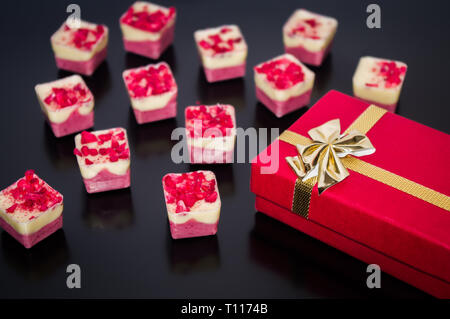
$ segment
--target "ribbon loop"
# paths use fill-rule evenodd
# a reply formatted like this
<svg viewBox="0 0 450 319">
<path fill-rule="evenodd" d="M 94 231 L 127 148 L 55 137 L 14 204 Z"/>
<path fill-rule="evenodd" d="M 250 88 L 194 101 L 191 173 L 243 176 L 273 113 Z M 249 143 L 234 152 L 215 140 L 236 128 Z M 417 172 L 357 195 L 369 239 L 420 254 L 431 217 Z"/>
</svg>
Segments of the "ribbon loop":
<svg viewBox="0 0 450 319">
<path fill-rule="evenodd" d="M 308 133 L 312 139 L 312 143 L 305 145 L 297 144 L 298 156 L 285 158 L 288 163 L 297 175 L 303 182 L 309 179 L 317 176 L 318 189 L 320 194 L 327 189 L 345 179 L 350 174 L 347 170 L 340 159 L 348 155 L 357 156 L 362 156 L 369 155 L 375 152 L 375 149 L 368 138 L 357 130 L 353 130 L 347 134 L 340 134 L 340 123 L 339 119 L 334 119 L 310 130 Z"/>
</svg>

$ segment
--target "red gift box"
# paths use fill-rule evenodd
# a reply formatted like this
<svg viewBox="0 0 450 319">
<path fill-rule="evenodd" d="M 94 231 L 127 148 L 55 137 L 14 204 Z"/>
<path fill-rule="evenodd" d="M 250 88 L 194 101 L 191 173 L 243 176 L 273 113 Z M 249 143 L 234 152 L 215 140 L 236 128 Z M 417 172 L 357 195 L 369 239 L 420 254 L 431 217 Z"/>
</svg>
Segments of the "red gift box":
<svg viewBox="0 0 450 319">
<path fill-rule="evenodd" d="M 367 263 L 380 265 L 381 270 L 437 297 L 450 298 L 450 171 L 447 166 L 450 155 L 450 136 L 392 113 L 376 113 L 380 109 L 336 91 L 330 91 L 287 130 L 309 138 L 308 131 L 334 119 L 340 119 L 341 133 L 356 122 L 372 121 L 365 134 L 376 149 L 375 153 L 357 158 L 365 169 L 346 166 L 351 175 L 319 194 L 317 184 L 312 189 L 307 217 L 299 215 L 293 203 L 304 203 L 305 198 L 296 198 L 296 184 L 298 177 L 284 158 L 299 155 L 295 143 L 287 141 L 285 132 L 252 161 L 251 189 L 256 195 L 256 209 Z M 378 116 L 376 120 L 368 116 L 373 109 Z M 342 162 L 346 165 L 352 156 L 348 155 Z M 267 173 L 270 169 L 279 166 L 275 172 Z"/>
</svg>

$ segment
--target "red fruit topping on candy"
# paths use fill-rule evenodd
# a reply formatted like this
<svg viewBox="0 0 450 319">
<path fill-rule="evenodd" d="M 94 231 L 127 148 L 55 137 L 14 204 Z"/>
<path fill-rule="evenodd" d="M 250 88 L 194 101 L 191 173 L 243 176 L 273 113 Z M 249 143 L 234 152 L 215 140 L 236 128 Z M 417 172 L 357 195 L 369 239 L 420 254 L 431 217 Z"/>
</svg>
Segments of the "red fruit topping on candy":
<svg viewBox="0 0 450 319">
<path fill-rule="evenodd" d="M 119 154 L 119 158 L 122 159 L 128 159 L 129 157 L 129 153 L 128 149 L 126 149 L 121 153 Z"/>
<path fill-rule="evenodd" d="M 96 142 L 96 144 L 91 144 L 90 147 L 83 145 L 79 151 L 76 147 L 74 150 L 75 155 L 87 157 L 87 156 L 96 157 L 95 159 L 91 160 L 86 158 L 84 162 L 88 165 L 94 164 L 93 160 L 97 163 L 102 163 L 106 161 L 116 162 L 120 159 L 128 159 L 130 156 L 130 150 L 126 147 L 128 142 L 125 141 L 125 132 L 122 130 L 112 130 L 106 133 L 97 135 L 87 132 L 82 132 L 82 141 L 91 143 Z M 106 145 L 103 147 L 97 147 L 104 144 Z M 104 143 L 110 143 L 109 147 Z"/>
<path fill-rule="evenodd" d="M 321 24 L 319 21 L 313 18 L 298 21 L 297 25 L 289 32 L 289 36 L 299 35 L 305 38 L 318 39 L 322 38 L 318 35 L 318 28 Z"/>
<path fill-rule="evenodd" d="M 53 87 L 51 93 L 43 100 L 47 105 L 52 106 L 57 109 L 71 106 L 88 102 L 91 98 L 89 92 L 85 86 L 80 83 L 74 85 L 76 86 L 63 88 Z"/>
<path fill-rule="evenodd" d="M 34 170 L 30 170 L 32 169 L 28 170 L 25 173 L 25 177 L 26 181 L 29 181 L 27 182 L 31 181 L 31 180 L 34 176 L 35 173 Z"/>
<path fill-rule="evenodd" d="M 110 161 L 113 162 L 117 162 L 119 158 L 116 154 L 110 154 Z"/>
<path fill-rule="evenodd" d="M 133 7 L 129 8 L 125 15 L 121 19 L 121 23 L 127 24 L 138 29 L 150 32 L 158 32 L 165 27 L 171 18 L 175 15 L 176 11 L 174 7 L 170 7 L 167 13 L 160 9 L 150 12 L 148 6 L 144 6 L 142 11 L 136 12 Z"/>
<path fill-rule="evenodd" d="M 195 193 L 189 193 L 185 194 L 183 201 L 186 205 L 187 207 L 191 207 L 196 203 L 197 199 L 197 197 Z"/>
<path fill-rule="evenodd" d="M 83 156 L 80 150 L 76 148 L 75 148 L 73 152 L 74 154 L 74 155 L 82 157 L 80 156 Z"/>
<path fill-rule="evenodd" d="M 87 51 L 91 50 L 94 44 L 96 44 L 105 32 L 105 28 L 101 25 L 96 26 L 94 29 L 86 28 L 71 29 L 66 23 L 64 26 L 64 32 L 71 32 L 71 40 L 74 46 L 81 50 Z"/>
<path fill-rule="evenodd" d="M 81 143 L 84 144 L 95 142 L 97 141 L 97 136 L 87 131 L 83 131 L 81 134 Z"/>
<path fill-rule="evenodd" d="M 177 204 L 176 209 L 176 213 L 179 213 L 184 212 L 189 210 L 187 208 L 183 201 L 180 200 Z"/>
<path fill-rule="evenodd" d="M 234 126 L 232 116 L 227 111 L 228 108 L 222 105 L 207 106 L 201 105 L 200 106 L 188 107 L 186 111 L 186 126 L 189 136 L 192 137 L 215 137 L 212 128 L 220 130 L 222 136 L 227 136 L 231 134 L 231 130 Z M 205 133 L 213 133 L 205 136 Z"/>
<path fill-rule="evenodd" d="M 168 67 L 161 63 L 158 67 L 151 65 L 137 70 L 133 70 L 125 76 L 125 82 L 131 97 L 136 98 L 147 97 L 153 95 L 159 95 L 170 91 L 175 85 L 174 79 Z"/>
<path fill-rule="evenodd" d="M 204 201 L 211 203 L 216 201 L 218 196 L 217 192 L 214 192 L 212 193 L 204 199 L 206 200 Z"/>
<path fill-rule="evenodd" d="M 309 19 L 304 20 L 304 22 L 312 28 L 314 28 L 318 26 L 319 25 L 321 24 L 313 18 Z"/>
<path fill-rule="evenodd" d="M 39 211 L 45 211 L 49 208 L 62 201 L 62 196 L 57 192 L 51 188 L 36 176 L 33 170 L 27 170 L 23 179 L 22 178 L 13 186 L 3 191 L 4 195 L 10 198 L 13 203 L 10 207 L 6 209 L 7 213 L 13 213 L 18 209 L 29 212 L 38 210 Z"/>
<path fill-rule="evenodd" d="M 197 202 L 204 199 L 207 202 L 212 203 L 216 201 L 218 197 L 215 180 L 207 180 L 205 174 L 202 172 L 192 172 L 190 173 L 185 173 L 178 175 L 166 175 L 163 180 L 166 200 L 168 204 L 176 204 L 176 213 L 185 212 L 189 211 Z"/>
<path fill-rule="evenodd" d="M 203 39 L 198 42 L 199 46 L 206 50 L 212 50 L 214 55 L 228 52 L 233 51 L 235 47 L 235 43 L 240 43 L 242 40 L 242 38 L 231 38 L 225 39 L 219 34 L 224 34 L 233 30 L 227 27 L 223 27 L 217 34 L 212 34 L 208 35 L 205 39 Z"/>
<path fill-rule="evenodd" d="M 283 58 L 278 59 L 274 60 L 264 63 L 260 66 L 255 67 L 255 71 L 261 74 L 265 74 L 267 81 L 272 82 L 276 88 L 281 90 L 289 88 L 305 80 L 305 75 L 303 71 L 301 66 L 287 58 Z"/>
<path fill-rule="evenodd" d="M 117 149 L 119 146 L 119 142 L 115 139 L 111 139 L 111 146 L 113 149 Z"/>
<path fill-rule="evenodd" d="M 82 146 L 81 151 L 82 155 L 84 156 L 88 156 L 90 154 L 89 149 L 87 146 Z"/>
<path fill-rule="evenodd" d="M 125 131 L 124 133 L 123 131 L 119 133 L 114 136 L 118 138 L 116 139 L 123 140 L 125 139 Z"/>
<path fill-rule="evenodd" d="M 112 133 L 108 133 L 106 134 L 102 134 L 98 135 L 98 138 L 103 142 L 109 141 L 111 139 L 112 135 Z"/>
<path fill-rule="evenodd" d="M 378 84 L 376 83 L 366 83 L 364 84 L 368 87 L 378 87 Z"/>
<path fill-rule="evenodd" d="M 379 68 L 374 72 L 378 74 L 377 75 L 382 77 L 385 82 L 385 88 L 392 88 L 397 86 L 402 83 L 402 78 L 406 72 L 406 67 L 404 66 L 398 67 L 394 61 L 383 61 L 377 63 Z"/>
<path fill-rule="evenodd" d="M 9 213 L 13 213 L 17 207 L 18 205 L 19 204 L 14 204 L 5 210 L 7 211 L 5 212 Z"/>
</svg>

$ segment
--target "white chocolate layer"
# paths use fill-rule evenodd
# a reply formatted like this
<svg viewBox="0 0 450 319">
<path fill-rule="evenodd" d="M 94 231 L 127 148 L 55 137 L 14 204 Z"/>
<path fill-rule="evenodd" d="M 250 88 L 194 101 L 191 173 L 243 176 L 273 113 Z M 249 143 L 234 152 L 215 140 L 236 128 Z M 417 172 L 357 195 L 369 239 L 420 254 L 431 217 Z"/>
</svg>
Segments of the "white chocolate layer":
<svg viewBox="0 0 450 319">
<path fill-rule="evenodd" d="M 294 12 L 290 17 L 283 27 L 283 37 L 284 45 L 288 47 L 296 47 L 300 46 L 309 51 L 314 52 L 318 52 L 323 50 L 327 47 L 334 37 L 337 29 L 338 23 L 336 19 L 307 11 L 308 10 L 300 9 Z M 319 39 L 305 38 L 300 34 L 290 35 L 291 30 L 296 27 L 299 22 L 305 19 L 310 19 L 312 18 L 316 19 L 321 24 L 316 28 Z"/>
<path fill-rule="evenodd" d="M 199 30 L 194 33 L 194 36 L 202 63 L 203 66 L 209 69 L 215 69 L 236 66 L 243 64 L 246 60 L 248 48 L 244 38 L 238 26 L 236 25 L 223 25 L 218 27 Z M 202 40 L 208 40 L 208 35 L 220 34 L 221 38 L 225 40 L 239 38 L 243 39 L 239 43 L 235 43 L 233 51 L 218 54 L 214 54 L 211 50 L 207 50 L 201 47 L 198 43 Z M 232 30 L 228 32 L 221 35 L 220 30 L 225 27 Z"/>
<path fill-rule="evenodd" d="M 353 91 L 355 96 L 363 99 L 372 101 L 387 105 L 397 104 L 403 84 L 405 75 L 401 76 L 401 84 L 391 88 L 386 88 L 382 79 L 377 77 L 372 71 L 373 68 L 377 67 L 377 62 L 388 61 L 392 61 L 390 60 L 368 56 L 364 57 L 361 57 L 353 77 Z M 405 63 L 398 61 L 394 61 L 398 67 L 408 67 Z M 366 83 L 375 83 L 373 82 L 379 83 L 378 87 L 367 86 Z"/>
<path fill-rule="evenodd" d="M 207 224 L 212 224 L 216 223 L 219 219 L 220 215 L 220 197 L 216 202 L 212 203 L 206 203 L 203 199 L 204 205 L 199 209 L 189 211 L 191 212 L 174 213 L 176 212 L 168 213 L 168 217 L 170 221 L 177 224 L 181 224 L 193 219 L 199 222 Z M 167 204 L 170 205 L 175 205 L 173 204 Z"/>
<path fill-rule="evenodd" d="M 233 133 L 229 136 L 221 138 L 217 137 L 211 138 L 188 138 L 187 143 L 189 147 L 199 147 L 205 149 L 214 149 L 218 151 L 230 151 L 234 149 L 236 137 L 235 129 L 232 129 Z"/>
<path fill-rule="evenodd" d="M 77 110 L 82 115 L 86 115 L 93 111 L 94 105 L 94 99 L 92 94 L 85 83 L 81 76 L 77 75 L 73 75 L 55 81 L 39 84 L 35 86 L 35 91 L 41 108 L 43 112 L 49 120 L 54 123 L 61 123 L 67 120 L 73 112 Z M 87 90 L 90 97 L 89 101 L 84 103 L 78 104 L 71 106 L 58 109 L 53 109 L 47 105 L 44 101 L 47 96 L 52 93 L 52 88 L 58 88 L 65 87 L 72 88 L 80 82 Z"/>
<path fill-rule="evenodd" d="M 174 223 L 181 224 L 193 219 L 199 222 L 209 224 L 214 224 L 219 220 L 220 214 L 221 202 L 216 179 L 214 174 L 210 171 L 198 171 L 204 173 L 205 177 L 208 181 L 214 179 L 216 182 L 215 190 L 218 194 L 216 202 L 210 203 L 206 202 L 204 199 L 198 201 L 191 207 L 189 212 L 184 212 L 176 213 L 176 203 L 168 204 L 166 200 L 166 204 L 168 215 L 169 221 Z M 164 190 L 165 199 L 166 198 L 167 192 Z M 178 173 L 173 175 L 179 175 Z"/>
<path fill-rule="evenodd" d="M 287 89 L 277 89 L 271 82 L 267 81 L 265 74 L 261 74 L 255 71 L 254 70 L 254 75 L 255 85 L 261 90 L 269 97 L 273 100 L 280 101 L 286 101 L 292 97 L 296 97 L 312 89 L 314 84 L 315 74 L 310 70 L 296 58 L 290 54 L 284 54 L 262 63 L 256 66 L 255 68 L 258 67 L 267 62 L 275 60 L 282 58 L 286 58 L 301 66 L 302 70 L 305 75 L 303 81 Z"/>
<path fill-rule="evenodd" d="M 131 102 L 132 108 L 141 111 L 147 111 L 160 109 L 166 106 L 167 104 L 173 97 L 176 93 L 176 89 L 175 91 L 170 91 L 159 95 L 151 96 L 144 98 L 130 98 Z"/>
<path fill-rule="evenodd" d="M 56 57 L 62 59 L 74 61 L 86 61 L 90 60 L 93 56 L 102 50 L 107 46 L 108 41 L 108 37 L 109 31 L 107 27 L 103 25 L 105 31 L 101 38 L 93 46 L 91 50 L 82 50 L 74 46 L 69 44 L 71 39 L 69 39 L 64 31 L 64 27 L 65 23 L 53 34 L 51 38 L 51 42 L 52 48 Z M 85 28 L 94 29 L 98 26 L 97 25 L 89 22 L 81 21 L 81 27 Z"/>
<path fill-rule="evenodd" d="M 147 65 L 142 67 L 131 69 L 125 70 L 122 75 L 125 83 L 126 88 L 130 98 L 132 108 L 141 111 L 147 111 L 160 109 L 166 106 L 169 101 L 176 95 L 178 91 L 176 83 L 174 87 L 169 91 L 165 93 L 156 95 L 152 95 L 148 97 L 136 98 L 132 97 L 128 91 L 127 84 L 125 78 L 129 73 L 133 71 L 135 72 L 141 69 L 148 68 L 150 65 Z M 174 79 L 173 74 L 168 64 L 164 62 L 162 62 L 152 65 L 157 68 L 160 65 L 164 65 L 168 68 L 169 72 Z"/>
<path fill-rule="evenodd" d="M 29 235 L 34 233 L 38 231 L 45 226 L 49 224 L 61 216 L 63 209 L 63 204 L 59 203 L 46 211 L 38 217 L 29 220 L 29 216 L 33 213 L 21 214 L 22 217 L 18 219 L 10 216 L 13 215 L 8 213 L 2 208 L 0 208 L 0 217 L 4 220 L 16 231 L 20 234 L 25 235 Z"/>
<path fill-rule="evenodd" d="M 89 179 L 93 178 L 101 171 L 105 169 L 114 174 L 119 175 L 125 175 L 130 167 L 130 158 L 126 159 L 119 159 L 115 162 L 110 162 L 96 163 L 89 165 L 85 164 L 85 159 L 87 158 L 93 161 L 96 156 L 89 155 L 81 157 L 76 155 L 79 166 L 81 174 L 84 179 Z M 94 147 L 98 149 L 96 142 L 85 144 L 81 144 L 81 133 L 75 136 L 75 144 L 76 148 L 80 149 L 84 145 L 90 148 Z M 105 130 L 94 131 L 90 132 L 96 136 L 110 132 L 112 129 L 107 129 Z M 125 133 L 125 140 L 120 143 L 126 142 L 126 148 L 129 148 L 128 140 L 126 130 L 122 128 L 113 128 L 116 130 L 123 130 Z M 100 147 L 108 148 L 111 147 L 111 141 L 107 141 L 102 145 Z M 120 131 L 115 132 L 119 133 Z"/>
<path fill-rule="evenodd" d="M 127 24 L 120 22 L 120 25 L 124 39 L 128 41 L 156 41 L 160 40 L 161 36 L 165 30 L 173 26 L 175 22 L 176 18 L 176 12 L 172 19 L 158 32 L 152 32 L 141 30 Z M 152 12 L 160 10 L 167 14 L 169 10 L 168 8 L 147 2 L 141 1 L 136 1 L 131 7 L 137 12 L 143 11 L 145 7 L 147 7 L 147 11 Z M 121 21 L 126 12 L 122 16 L 120 20 Z"/>
</svg>

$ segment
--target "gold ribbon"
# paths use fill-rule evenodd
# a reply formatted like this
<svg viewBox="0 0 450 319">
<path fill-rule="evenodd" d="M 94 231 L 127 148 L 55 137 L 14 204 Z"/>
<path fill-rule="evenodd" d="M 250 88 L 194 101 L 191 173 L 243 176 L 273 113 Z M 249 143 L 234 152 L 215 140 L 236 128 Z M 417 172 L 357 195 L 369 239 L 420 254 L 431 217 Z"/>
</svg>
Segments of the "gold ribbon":
<svg viewBox="0 0 450 319">
<path fill-rule="evenodd" d="M 285 157 L 288 163 L 303 182 L 313 177 L 318 176 L 318 189 L 320 194 L 325 190 L 348 177 L 349 173 L 343 164 L 340 159 L 348 155 L 359 156 L 369 155 L 375 152 L 375 149 L 368 138 L 357 130 L 353 130 L 346 134 L 341 135 L 340 122 L 338 118 L 313 129 L 308 132 L 313 141 L 306 144 L 297 144 L 297 148 L 299 155 L 294 157 Z"/>
<path fill-rule="evenodd" d="M 311 161 L 311 156 L 305 161 L 297 156 L 287 158 L 288 163 L 299 177 L 296 182 L 294 192 L 292 211 L 308 219 L 309 210 L 309 206 L 312 190 L 317 181 L 317 177 L 311 177 L 316 174 L 311 172 L 308 179 L 304 179 L 311 170 L 311 165 L 317 166 L 317 173 L 320 183 L 320 166 L 319 161 L 325 163 L 332 161 L 339 160 L 342 166 L 351 170 L 378 181 L 403 192 L 441 208 L 450 211 L 450 197 L 446 195 L 371 164 L 352 156 L 347 156 L 340 158 L 336 155 L 335 159 L 326 158 L 325 155 L 312 157 L 317 161 Z M 368 132 L 387 111 L 373 105 L 371 105 L 351 124 L 342 137 L 348 136 L 356 131 L 362 135 Z M 280 135 L 279 139 L 294 146 L 301 145 L 298 149 L 304 151 L 310 149 L 311 152 L 306 155 L 312 155 L 313 151 L 318 149 L 318 146 L 311 147 L 318 142 L 310 139 L 297 133 L 287 130 Z M 322 172 L 323 177 L 322 191 L 342 180 L 346 177 L 342 170 L 337 173 Z M 328 139 L 322 139 L 322 141 L 330 141 L 329 137 L 334 136 L 333 143 L 319 142 L 323 153 L 325 148 L 332 149 L 340 147 L 336 135 L 329 132 L 336 132 L 335 122 L 330 130 L 324 130 L 319 127 L 319 133 L 327 133 Z M 339 167 L 333 161 L 330 166 L 322 163 L 322 168 L 325 166 L 328 170 Z M 341 178 L 339 179 L 329 180 L 329 176 Z M 312 138 L 317 140 L 317 136 L 313 134 Z M 371 145 L 363 143 L 365 147 L 370 147 Z M 328 150 L 328 154 L 332 151 Z"/>
</svg>

